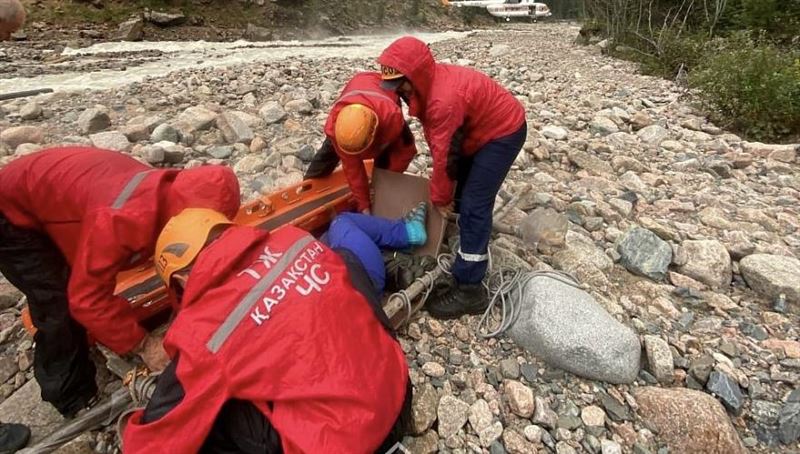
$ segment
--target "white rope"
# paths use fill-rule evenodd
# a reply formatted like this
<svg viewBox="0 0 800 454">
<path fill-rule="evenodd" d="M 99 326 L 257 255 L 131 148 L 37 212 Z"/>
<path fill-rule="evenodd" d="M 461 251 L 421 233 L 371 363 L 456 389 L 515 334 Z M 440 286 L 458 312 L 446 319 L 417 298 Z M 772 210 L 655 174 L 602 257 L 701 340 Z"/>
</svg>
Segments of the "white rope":
<svg viewBox="0 0 800 454">
<path fill-rule="evenodd" d="M 578 281 L 572 274 L 557 270 L 535 271 L 525 271 L 511 267 L 499 267 L 495 270 L 494 258 L 489 249 L 488 256 L 488 272 L 483 285 L 490 299 L 489 305 L 483 314 L 476 329 L 476 334 L 483 338 L 493 338 L 503 334 L 517 321 L 522 309 L 522 300 L 523 290 L 530 280 L 539 277 L 547 277 L 577 288 L 581 287 Z M 434 287 L 432 271 L 419 278 L 415 279 L 414 283 L 419 282 L 425 290 L 419 304 L 424 306 Z M 409 323 L 413 308 L 412 298 L 405 289 L 395 293 L 388 297 L 390 301 L 395 298 L 399 299 L 406 308 L 407 314 L 404 324 Z M 445 275 L 451 275 L 451 269 L 455 256 L 451 254 L 444 253 L 437 256 L 437 266 Z M 495 310 L 499 308 L 499 323 L 495 329 L 488 328 Z"/>
<path fill-rule="evenodd" d="M 502 335 L 517 321 L 522 309 L 523 290 L 531 280 L 537 277 L 547 277 L 577 288 L 579 287 L 578 281 L 570 274 L 558 270 L 536 271 L 527 272 L 517 269 L 503 268 L 488 274 L 484 285 L 490 297 L 490 303 L 482 316 L 476 329 L 476 334 L 483 338 L 492 338 Z M 493 312 L 495 312 L 495 307 L 499 308 L 499 323 L 494 330 L 488 327 Z"/>
</svg>

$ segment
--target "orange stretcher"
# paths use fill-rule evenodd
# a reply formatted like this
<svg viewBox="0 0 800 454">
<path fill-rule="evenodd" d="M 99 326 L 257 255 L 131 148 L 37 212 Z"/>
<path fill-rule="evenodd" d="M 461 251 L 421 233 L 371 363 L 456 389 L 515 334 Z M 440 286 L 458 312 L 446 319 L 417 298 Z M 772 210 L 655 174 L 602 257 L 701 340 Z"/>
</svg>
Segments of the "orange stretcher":
<svg viewBox="0 0 800 454">
<path fill-rule="evenodd" d="M 279 190 L 243 205 L 234 220 L 236 224 L 253 226 L 270 231 L 289 223 L 314 234 L 323 232 L 338 213 L 355 209 L 355 202 L 343 172 L 339 169 L 326 178 L 305 181 Z M 171 299 L 165 286 L 154 270 L 152 260 L 139 268 L 118 273 L 115 294 L 128 300 L 140 321 L 147 325 L 147 321 L 169 312 L 171 305 Z M 22 310 L 22 320 L 26 329 L 33 334 L 35 329 L 27 307 Z M 372 161 L 365 162 L 368 174 L 372 174 Z"/>
</svg>

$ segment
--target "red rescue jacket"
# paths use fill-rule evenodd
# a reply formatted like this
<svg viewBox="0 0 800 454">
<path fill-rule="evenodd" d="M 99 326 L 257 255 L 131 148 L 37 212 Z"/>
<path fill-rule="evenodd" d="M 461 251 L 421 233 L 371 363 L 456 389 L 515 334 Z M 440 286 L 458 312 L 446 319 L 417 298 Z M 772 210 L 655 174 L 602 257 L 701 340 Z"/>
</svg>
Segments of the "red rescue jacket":
<svg viewBox="0 0 800 454">
<path fill-rule="evenodd" d="M 434 204 L 440 206 L 449 204 L 453 197 L 455 182 L 446 174 L 448 157 L 454 136 L 460 128 L 464 136 L 460 152 L 467 156 L 474 154 L 490 141 L 507 136 L 519 130 L 525 121 L 524 107 L 511 93 L 483 73 L 465 67 L 436 63 L 430 50 L 424 42 L 412 37 L 404 37 L 394 42 L 383 52 L 378 61 L 382 65 L 393 67 L 405 75 L 413 85 L 414 95 L 410 102 L 409 114 L 420 119 L 433 159 L 433 173 L 431 181 L 431 199 Z"/>
<path fill-rule="evenodd" d="M 374 159 L 388 152 L 388 170 L 401 173 L 406 170 L 417 151 L 413 138 L 407 144 L 403 137 L 402 132 L 406 124 L 399 102 L 399 98 L 395 92 L 385 90 L 381 88 L 381 75 L 373 72 L 364 72 L 356 75 L 344 88 L 339 98 L 332 107 L 325 126 L 325 134 L 331 141 L 341 161 L 346 177 L 357 202 L 359 212 L 370 207 L 369 180 L 362 160 Z M 350 155 L 341 151 L 335 140 L 335 123 L 339 113 L 343 108 L 352 104 L 362 104 L 374 110 L 378 116 L 379 124 L 372 146 L 359 155 Z"/>
<path fill-rule="evenodd" d="M 280 436 L 284 453 L 371 453 L 381 445 L 395 423 L 404 401 L 409 374 L 403 351 L 375 315 L 368 301 L 352 287 L 342 258 L 307 233 L 290 225 L 269 233 L 249 227 L 231 227 L 199 255 L 193 267 L 182 298 L 181 307 L 163 343 L 171 358 L 179 357 L 176 374 L 185 394 L 174 407 L 157 420 L 142 425 L 143 410 L 133 414 L 124 432 L 124 453 L 192 453 L 200 449 L 224 403 L 231 399 L 248 400 L 263 412 Z"/>
<path fill-rule="evenodd" d="M 0 169 L 0 211 L 14 226 L 37 230 L 47 234 L 63 253 L 71 268 L 68 291 L 70 314 L 98 341 L 118 353 L 127 353 L 139 343 L 145 334 L 126 299 L 114 296 L 117 273 L 142 263 L 152 256 L 156 238 L 168 219 L 188 207 L 205 207 L 215 209 L 233 217 L 239 208 L 239 183 L 231 169 L 221 166 L 207 166 L 184 171 L 153 169 L 122 153 L 85 147 L 65 147 L 46 150 L 17 159 Z"/>
</svg>

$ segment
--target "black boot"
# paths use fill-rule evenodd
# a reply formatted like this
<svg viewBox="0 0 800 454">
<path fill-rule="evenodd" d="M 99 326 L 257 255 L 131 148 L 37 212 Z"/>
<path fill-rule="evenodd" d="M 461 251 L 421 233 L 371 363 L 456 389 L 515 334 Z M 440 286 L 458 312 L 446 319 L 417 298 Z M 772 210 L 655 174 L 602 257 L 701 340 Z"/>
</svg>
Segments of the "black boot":
<svg viewBox="0 0 800 454">
<path fill-rule="evenodd" d="M 6 424 L 0 423 L 0 454 L 11 454 L 22 448 L 27 444 L 30 437 L 30 431 L 28 427 L 20 424 Z"/>
<path fill-rule="evenodd" d="M 485 311 L 488 306 L 489 302 L 486 292 L 482 284 L 466 285 L 468 284 L 458 284 L 451 280 L 449 284 L 441 287 L 432 296 L 427 305 L 427 309 L 431 316 L 438 319 L 455 319 L 466 314 L 474 315 L 481 314 Z"/>
<path fill-rule="evenodd" d="M 412 284 L 415 279 L 420 278 L 436 267 L 437 262 L 432 256 L 417 256 L 395 251 L 387 251 L 383 253 L 386 270 L 386 291 L 391 293 L 406 289 Z"/>
</svg>

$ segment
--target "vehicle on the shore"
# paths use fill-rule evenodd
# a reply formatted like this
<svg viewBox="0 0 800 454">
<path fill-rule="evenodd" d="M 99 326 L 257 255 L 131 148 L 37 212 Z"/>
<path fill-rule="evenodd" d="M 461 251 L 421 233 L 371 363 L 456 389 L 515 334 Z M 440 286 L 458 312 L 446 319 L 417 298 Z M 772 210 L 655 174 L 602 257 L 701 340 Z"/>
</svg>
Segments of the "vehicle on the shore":
<svg viewBox="0 0 800 454">
<path fill-rule="evenodd" d="M 441 0 L 445 6 L 468 7 L 476 7 L 485 8 L 489 14 L 495 17 L 499 17 L 509 21 L 513 18 L 527 18 L 534 22 L 540 19 L 550 17 L 552 14 L 549 8 L 545 3 L 537 2 L 533 0 Z"/>
</svg>

